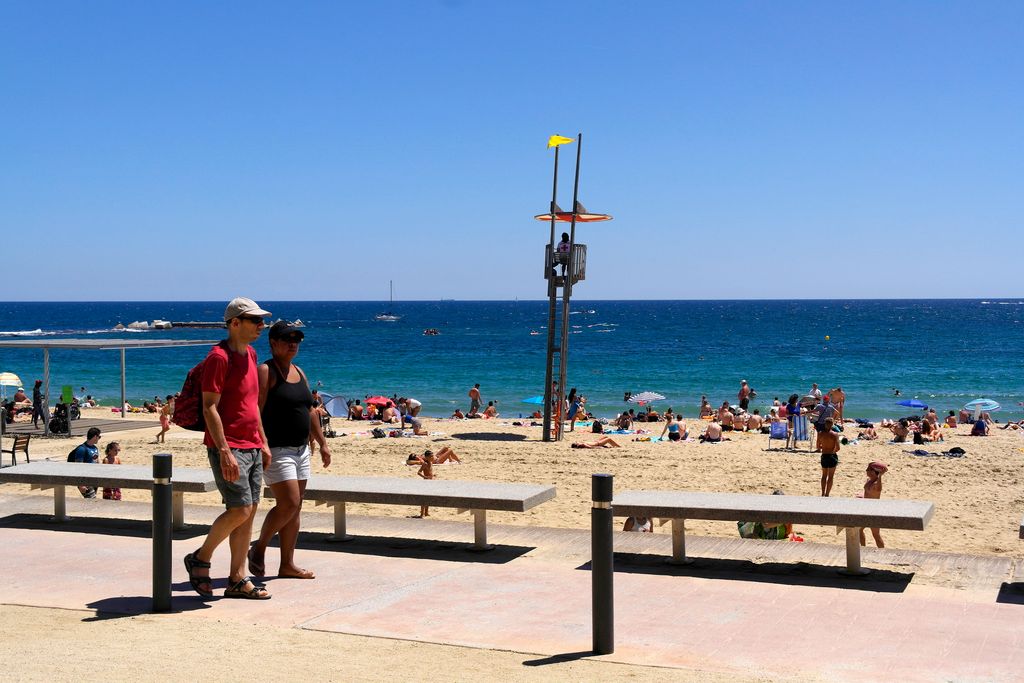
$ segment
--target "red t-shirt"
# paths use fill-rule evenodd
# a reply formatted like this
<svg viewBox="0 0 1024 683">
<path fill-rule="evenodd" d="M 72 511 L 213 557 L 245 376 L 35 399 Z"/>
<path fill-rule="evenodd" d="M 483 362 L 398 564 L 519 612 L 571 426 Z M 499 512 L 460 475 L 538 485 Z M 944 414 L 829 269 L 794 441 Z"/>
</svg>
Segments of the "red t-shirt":
<svg viewBox="0 0 1024 683">
<path fill-rule="evenodd" d="M 249 346 L 244 357 L 219 344 L 211 349 L 204 363 L 201 391 L 221 394 L 217 409 L 222 422 L 227 444 L 232 448 L 242 449 L 263 448 L 259 432 L 258 387 L 256 352 Z M 204 444 L 208 447 L 216 447 L 208 428 L 204 437 Z"/>
</svg>

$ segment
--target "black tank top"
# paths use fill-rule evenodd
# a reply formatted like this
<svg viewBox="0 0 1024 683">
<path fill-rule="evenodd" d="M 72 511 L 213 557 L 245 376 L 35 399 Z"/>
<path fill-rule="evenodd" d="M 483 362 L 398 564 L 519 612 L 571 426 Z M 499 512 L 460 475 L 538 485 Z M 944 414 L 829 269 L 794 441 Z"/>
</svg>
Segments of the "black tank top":
<svg viewBox="0 0 1024 683">
<path fill-rule="evenodd" d="M 313 397 L 304 376 L 300 372 L 300 381 L 290 384 L 282 375 L 276 363 L 271 359 L 264 363 L 276 377 L 276 382 L 268 391 L 265 403 L 261 415 L 269 447 L 298 447 L 308 443 L 310 432 L 310 409 L 313 404 Z"/>
</svg>

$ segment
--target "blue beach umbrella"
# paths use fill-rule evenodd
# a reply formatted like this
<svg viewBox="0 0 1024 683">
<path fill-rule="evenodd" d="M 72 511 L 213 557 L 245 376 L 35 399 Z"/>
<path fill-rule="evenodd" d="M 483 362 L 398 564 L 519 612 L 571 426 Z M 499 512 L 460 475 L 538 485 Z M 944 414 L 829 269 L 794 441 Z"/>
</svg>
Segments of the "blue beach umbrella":
<svg viewBox="0 0 1024 683">
<path fill-rule="evenodd" d="M 540 395 L 531 397 L 520 400 L 523 403 L 530 404 L 543 405 L 544 401 L 544 397 Z"/>
<path fill-rule="evenodd" d="M 915 409 L 927 409 L 928 405 L 916 399 L 909 399 L 897 402 L 897 405 L 903 406 Z"/>
</svg>

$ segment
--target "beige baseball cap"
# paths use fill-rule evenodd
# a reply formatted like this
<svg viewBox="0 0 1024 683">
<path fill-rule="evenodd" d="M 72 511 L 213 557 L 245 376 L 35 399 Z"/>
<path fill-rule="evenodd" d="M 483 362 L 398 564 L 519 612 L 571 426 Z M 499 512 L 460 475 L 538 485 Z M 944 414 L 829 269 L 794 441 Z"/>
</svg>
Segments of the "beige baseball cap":
<svg viewBox="0 0 1024 683">
<path fill-rule="evenodd" d="M 236 317 L 243 316 L 267 317 L 273 315 L 268 311 L 262 309 L 256 302 L 251 299 L 242 297 L 238 297 L 229 302 L 225 310 L 224 317 L 224 321 L 227 322 Z"/>
</svg>

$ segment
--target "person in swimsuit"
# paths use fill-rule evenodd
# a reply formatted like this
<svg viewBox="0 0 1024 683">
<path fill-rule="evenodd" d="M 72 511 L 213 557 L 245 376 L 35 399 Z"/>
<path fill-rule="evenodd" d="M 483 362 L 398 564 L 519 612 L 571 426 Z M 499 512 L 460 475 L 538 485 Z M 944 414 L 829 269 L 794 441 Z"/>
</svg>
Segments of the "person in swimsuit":
<svg viewBox="0 0 1024 683">
<path fill-rule="evenodd" d="M 114 441 L 108 443 L 105 449 L 105 456 L 102 462 L 104 464 L 115 464 L 120 465 L 119 453 L 121 448 L 118 442 Z M 120 488 L 114 488 L 102 487 L 102 498 L 106 500 L 122 500 L 122 493 Z"/>
<path fill-rule="evenodd" d="M 683 437 L 682 431 L 679 424 L 676 420 L 674 414 L 670 413 L 666 415 L 666 423 L 662 431 L 660 436 L 664 437 L 667 431 L 669 440 L 674 441 L 680 441 Z"/>
<path fill-rule="evenodd" d="M 718 443 L 722 441 L 722 427 L 718 422 L 717 417 L 713 417 L 711 422 L 709 422 L 703 434 L 699 438 L 700 442 Z"/>
<path fill-rule="evenodd" d="M 839 462 L 838 453 L 840 449 L 839 435 L 833 431 L 833 421 L 830 417 L 824 424 L 825 429 L 817 436 L 817 451 L 822 453 L 820 463 L 822 469 L 821 482 L 821 496 L 828 497 L 832 488 L 835 470 Z"/>
<path fill-rule="evenodd" d="M 622 447 L 609 436 L 604 436 L 592 443 L 587 443 L 579 442 L 571 444 L 571 448 L 581 448 L 585 449 L 604 448 L 617 448 Z"/>
<path fill-rule="evenodd" d="M 878 461 L 874 461 L 868 465 L 866 470 L 867 480 L 865 484 L 863 493 L 859 496 L 868 499 L 880 499 L 882 488 L 881 476 L 888 471 L 887 465 Z M 884 543 L 880 534 L 880 528 L 871 528 L 872 535 L 878 548 L 884 548 Z M 860 531 L 860 546 L 866 546 L 866 538 L 863 528 Z"/>
<path fill-rule="evenodd" d="M 630 532 L 653 533 L 654 530 L 651 518 L 645 517 L 634 517 L 630 516 L 626 520 L 623 527 L 623 531 Z"/>
<path fill-rule="evenodd" d="M 167 395 L 165 404 L 160 408 L 159 417 L 161 426 L 161 430 L 156 436 L 154 443 L 165 443 L 165 436 L 170 427 L 170 420 L 173 413 L 173 403 L 174 399 L 173 395 Z"/>
</svg>

